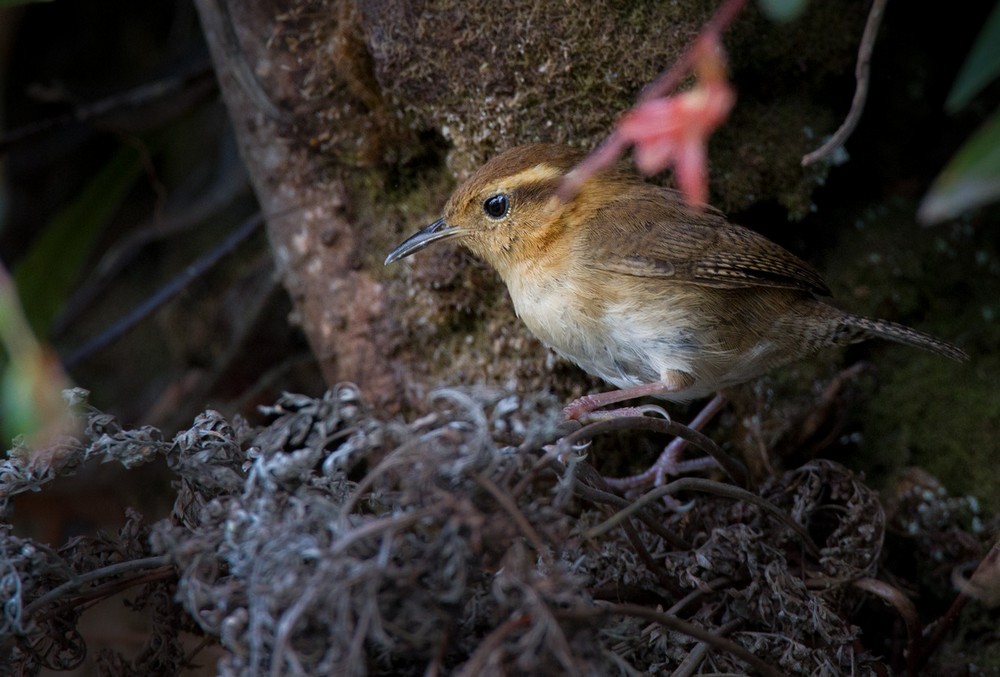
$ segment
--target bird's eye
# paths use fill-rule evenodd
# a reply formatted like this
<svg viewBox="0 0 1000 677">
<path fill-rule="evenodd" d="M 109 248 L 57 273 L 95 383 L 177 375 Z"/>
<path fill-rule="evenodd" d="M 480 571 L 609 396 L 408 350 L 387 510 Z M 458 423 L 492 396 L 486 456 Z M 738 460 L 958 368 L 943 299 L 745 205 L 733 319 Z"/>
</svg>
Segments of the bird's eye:
<svg viewBox="0 0 1000 677">
<path fill-rule="evenodd" d="M 509 197 L 505 194 L 500 193 L 492 196 L 486 199 L 483 204 L 483 209 L 487 216 L 493 219 L 500 219 L 507 215 L 510 207 Z"/>
</svg>

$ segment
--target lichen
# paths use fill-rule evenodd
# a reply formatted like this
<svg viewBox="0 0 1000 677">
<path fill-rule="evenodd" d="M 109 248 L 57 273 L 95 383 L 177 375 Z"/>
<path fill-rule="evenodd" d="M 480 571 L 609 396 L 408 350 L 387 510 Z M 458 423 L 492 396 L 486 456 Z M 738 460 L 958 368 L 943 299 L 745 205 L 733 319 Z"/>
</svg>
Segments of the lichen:
<svg viewBox="0 0 1000 677">
<path fill-rule="evenodd" d="M 122 459 L 147 449 L 146 460 L 165 459 L 176 495 L 170 516 L 147 526 L 133 510 L 117 536 L 77 537 L 57 551 L 17 536 L 0 521 L 0 560 L 5 588 L 12 592 L 0 618 L 0 642 L 10 648 L 10 664 L 31 675 L 44 666 L 70 670 L 81 663 L 88 647 L 77 626 L 81 609 L 135 586 L 154 621 L 143 651 L 133 660 L 107 650 L 97 661 L 103 674 L 178 674 L 190 660 L 211 660 L 183 649 L 182 632 L 200 636 L 202 647 L 214 644 L 219 675 L 293 671 L 309 674 L 424 674 L 429 666 L 450 674 L 607 674 L 618 671 L 661 673 L 692 665 L 704 672 L 745 673 L 751 659 L 756 672 L 818 674 L 886 672 L 903 657 L 900 645 L 884 660 L 870 646 L 889 647 L 893 623 L 883 623 L 881 631 L 861 634 L 864 612 L 852 582 L 882 576 L 887 521 L 879 497 L 854 473 L 831 461 L 815 461 L 743 491 L 723 482 L 688 483 L 689 511 L 677 512 L 656 499 L 630 515 L 619 513 L 629 503 L 603 491 L 604 482 L 567 441 L 561 455 L 549 451 L 564 427 L 557 399 L 546 395 L 519 396 L 499 389 L 451 388 L 432 392 L 411 421 L 379 419 L 354 385 L 342 384 L 318 399 L 289 393 L 263 410 L 270 423 L 256 429 L 208 410 L 171 441 L 154 429 L 131 430 L 89 407 L 83 437 L 70 446 L 81 459 L 103 454 Z M 944 533 L 963 546 L 946 550 L 949 561 L 979 547 L 985 536 L 947 510 L 925 524 L 920 544 L 940 542 Z M 36 460 L 14 459 L 0 476 L 0 495 L 12 496 L 48 484 L 25 485 L 18 475 L 54 456 L 37 449 Z M 924 501 L 900 500 L 892 513 L 898 524 L 913 520 Z M 576 431 L 585 438 L 601 436 L 594 426 Z M 46 477 L 73 471 L 61 461 Z M 949 505 L 942 493 L 931 507 Z"/>
</svg>

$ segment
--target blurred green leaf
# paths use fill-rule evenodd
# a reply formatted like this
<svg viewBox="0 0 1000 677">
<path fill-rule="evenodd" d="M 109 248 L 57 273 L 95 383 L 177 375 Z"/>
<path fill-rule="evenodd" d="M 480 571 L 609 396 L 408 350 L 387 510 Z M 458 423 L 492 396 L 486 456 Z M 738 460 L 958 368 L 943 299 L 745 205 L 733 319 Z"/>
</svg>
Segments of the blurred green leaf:
<svg viewBox="0 0 1000 677">
<path fill-rule="evenodd" d="M 56 435 L 67 430 L 68 417 L 62 392 L 71 385 L 61 368 L 55 355 L 48 349 L 40 345 L 27 352 L 10 356 L 10 360 L 0 367 L 0 434 L 5 445 L 13 438 L 20 437 L 29 444 L 45 446 Z"/>
<path fill-rule="evenodd" d="M 43 425 L 33 397 L 33 380 L 15 363 L 8 363 L 0 375 L 0 416 L 2 416 L 2 425 L 3 441 L 5 445 L 13 438 L 19 435 L 30 434 L 40 429 Z"/>
<path fill-rule="evenodd" d="M 809 0 L 759 0 L 759 5 L 764 14 L 773 21 L 778 22 L 789 22 L 799 17 L 805 10 Z"/>
<path fill-rule="evenodd" d="M 134 185 L 141 167 L 139 153 L 135 148 L 129 146 L 121 149 L 74 199 L 50 220 L 30 250 L 14 269 L 14 276 L 19 295 L 30 325 L 39 336 L 46 336 L 52 320 L 79 279 L 83 266 L 88 258 L 98 237 L 117 210 L 129 189 Z"/>
<path fill-rule="evenodd" d="M 53 351 L 38 342 L 29 327 L 18 298 L 12 278 L 0 262 L 0 344 L 4 348 L 0 353 L 0 432 L 4 442 L 16 436 L 22 436 L 28 442 L 45 442 L 65 429 L 66 415 L 61 392 L 70 385 Z"/>
<path fill-rule="evenodd" d="M 930 224 L 954 217 L 969 209 L 982 205 L 1000 198 L 1000 110 L 992 118 L 979 128 L 954 156 L 935 181 L 920 207 L 918 217 L 921 222 Z"/>
<path fill-rule="evenodd" d="M 998 2 L 979 34 L 957 77 L 945 104 L 946 112 L 953 113 L 965 106 L 984 87 L 1000 74 L 1000 2 Z"/>
</svg>

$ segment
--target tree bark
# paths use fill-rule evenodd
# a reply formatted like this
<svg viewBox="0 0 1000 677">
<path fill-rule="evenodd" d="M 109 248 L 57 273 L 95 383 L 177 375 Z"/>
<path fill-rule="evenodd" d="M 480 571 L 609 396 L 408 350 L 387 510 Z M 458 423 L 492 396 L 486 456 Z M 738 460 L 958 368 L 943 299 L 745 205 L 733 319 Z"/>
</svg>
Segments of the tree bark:
<svg viewBox="0 0 1000 677">
<path fill-rule="evenodd" d="M 348 196 L 344 184 L 319 164 L 324 159 L 312 150 L 296 128 L 297 118 L 306 105 L 290 74 L 299 70 L 289 52 L 269 48 L 268 40 L 276 30 L 275 5 L 267 2 L 248 2 L 238 14 L 229 13 L 224 0 L 196 0 L 224 99 L 267 224 L 267 231 L 279 275 L 296 308 L 292 321 L 300 325 L 309 340 L 327 382 L 351 381 L 373 394 L 391 394 L 398 382 L 390 362 L 380 358 L 392 352 L 384 326 L 384 287 L 366 271 L 359 268 L 357 257 L 359 239 L 347 215 Z"/>
</svg>

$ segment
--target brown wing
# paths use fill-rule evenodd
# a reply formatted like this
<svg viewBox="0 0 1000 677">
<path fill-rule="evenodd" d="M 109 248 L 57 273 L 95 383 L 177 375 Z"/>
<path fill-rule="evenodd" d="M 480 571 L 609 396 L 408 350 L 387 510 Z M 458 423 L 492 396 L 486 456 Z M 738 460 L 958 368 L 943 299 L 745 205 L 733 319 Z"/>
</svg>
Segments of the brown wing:
<svg viewBox="0 0 1000 677">
<path fill-rule="evenodd" d="M 675 192 L 645 185 L 640 193 L 622 197 L 601 211 L 596 217 L 608 226 L 594 229 L 589 232 L 596 235 L 589 244 L 598 267 L 627 275 L 670 278 L 676 281 L 721 288 L 735 288 L 759 286 L 798 289 L 822 295 L 830 293 L 819 273 L 806 263 L 780 246 L 754 231 L 730 223 L 717 210 L 693 211 L 684 205 Z"/>
</svg>

